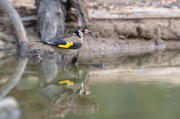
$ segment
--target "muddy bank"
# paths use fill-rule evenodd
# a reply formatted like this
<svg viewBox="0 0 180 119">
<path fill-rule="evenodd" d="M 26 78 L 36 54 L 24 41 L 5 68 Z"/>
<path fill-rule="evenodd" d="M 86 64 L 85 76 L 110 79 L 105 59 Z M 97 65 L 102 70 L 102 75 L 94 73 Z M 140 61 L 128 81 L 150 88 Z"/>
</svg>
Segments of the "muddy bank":
<svg viewBox="0 0 180 119">
<path fill-rule="evenodd" d="M 90 22 L 89 27 L 94 33 L 97 38 L 97 40 L 96 40 L 89 34 L 84 38 L 83 47 L 81 48 L 81 52 L 85 51 L 83 55 L 86 57 L 90 55 L 95 55 L 99 53 L 103 55 L 108 54 L 125 53 L 129 54 L 136 53 L 142 53 L 154 51 L 157 49 L 175 49 L 180 47 L 180 32 L 179 19 L 147 19 L 145 20 L 139 20 L 117 21 L 96 21 L 94 20 Z M 73 26 L 70 27 L 73 28 Z"/>
<path fill-rule="evenodd" d="M 142 20 L 135 20 L 117 21 L 113 20 L 107 21 L 92 21 L 90 24 L 90 29 L 94 30 L 95 34 L 99 39 L 99 37 L 108 38 L 117 38 L 121 39 L 138 38 L 148 40 L 154 39 L 155 41 L 158 37 L 159 38 L 165 41 L 174 40 L 179 40 L 180 35 L 180 20 L 178 19 L 144 19 Z"/>
<path fill-rule="evenodd" d="M 122 53 L 123 54 L 130 54 L 137 53 L 135 54 L 155 51 L 157 49 L 176 49 L 180 47 L 180 43 L 179 38 L 180 38 L 179 31 L 180 33 L 179 19 L 162 19 L 160 20 L 144 20 L 114 21 L 91 21 L 89 24 L 89 29 L 91 29 L 94 33 L 97 38 L 97 40 L 95 40 L 91 34 L 86 34 L 85 38 L 84 38 L 80 56 L 83 57 L 91 56 L 93 57 L 97 57 L 100 55 L 109 55 Z M 31 45 L 31 49 L 52 50 L 54 50 L 53 49 L 45 45 L 40 44 L 35 42 L 36 40 L 40 40 L 40 38 L 38 34 L 36 29 L 36 25 L 32 25 L 31 27 L 26 27 L 27 36 Z M 76 28 L 77 30 L 77 26 L 76 22 L 68 22 L 66 25 L 65 37 L 70 37 L 72 33 Z M 10 44 L 10 45 L 6 45 L 6 49 L 12 45 L 16 46 L 11 43 L 9 43 L 6 41 L 2 41 L 1 45 L 2 47 L 0 48 L 4 48 L 4 44 Z M 8 32 L 11 31 L 7 28 L 4 29 L 7 29 L 5 33 L 9 35 L 7 36 L 15 38 L 13 32 Z"/>
<path fill-rule="evenodd" d="M 128 20 L 99 20 L 89 19 L 88 29 L 92 30 L 97 38 L 96 41 L 90 33 L 86 35 L 83 42 L 83 47 L 79 50 L 81 50 L 81 55 L 80 53 L 81 58 L 93 57 L 95 58 L 100 56 L 98 55 L 107 55 L 112 56 L 120 53 L 123 54 L 136 54 L 150 52 L 154 51 L 158 49 L 178 49 L 180 46 L 180 19 L 175 19 L 150 19 Z M 30 43 L 31 49 L 54 50 L 49 47 L 35 42 L 36 40 L 40 40 L 40 36 L 38 34 L 37 30 L 36 21 L 28 21 L 23 23 L 26 28 L 26 32 Z M 14 3 L 17 8 L 17 10 L 20 14 L 22 18 L 30 15 L 36 15 L 36 11 L 34 6 L 34 2 L 29 1 L 28 3 L 32 7 L 25 6 L 27 7 L 20 7 L 21 5 Z M 1 23 L 0 32 L 4 33 L 9 39 L 16 39 L 14 32 L 11 26 L 6 24 L 5 25 Z M 65 25 L 66 28 L 64 38 L 69 37 L 78 27 L 77 21 L 71 22 L 67 21 Z M 15 46 L 15 40 L 3 40 L 0 44 L 0 49 L 9 48 Z M 97 3 L 101 3 L 103 1 L 97 1 Z M 108 0 L 103 2 L 109 2 Z M 91 0 L 87 2 L 92 2 Z M 26 2 L 22 4 L 27 4 Z M 128 1 L 131 2 L 133 1 Z"/>
<path fill-rule="evenodd" d="M 155 19 L 152 19 L 148 20 L 137 20 L 119 21 L 101 21 L 93 22 L 90 26 L 91 29 L 94 30 L 96 37 L 101 38 L 117 38 L 120 40 L 124 40 L 133 39 L 137 38 L 147 40 L 147 41 L 152 40 L 156 40 L 161 39 L 164 41 L 170 41 L 174 40 L 175 41 L 179 41 L 180 33 L 179 19 L 159 19 L 161 20 Z"/>
<path fill-rule="evenodd" d="M 180 46 L 180 42 L 179 40 L 180 36 L 180 32 L 179 19 L 162 19 L 158 20 L 139 20 L 117 21 L 93 21 L 95 20 L 90 21 L 89 25 L 89 29 L 91 29 L 94 33 L 97 38 L 97 40 L 95 40 L 91 34 L 86 34 L 86 35 L 83 41 L 83 46 L 80 51 L 87 51 L 95 53 L 96 52 L 109 53 L 107 52 L 114 53 L 123 53 L 127 52 L 131 53 L 136 52 L 141 52 L 153 51 L 157 49 L 162 49 L 166 48 L 170 49 L 179 48 Z M 67 30 L 64 32 L 66 33 L 65 37 L 70 37 L 70 36 L 76 28 L 77 30 L 77 24 L 74 22 L 68 22 L 66 25 Z M 29 40 L 30 38 L 35 50 L 37 47 L 41 47 L 45 48 L 45 46 L 41 46 L 41 44 L 36 43 L 36 44 L 32 41 L 34 40 L 38 40 L 37 33 L 33 33 L 37 35 L 36 36 L 32 36 L 33 31 L 29 28 L 30 35 L 28 34 Z"/>
</svg>

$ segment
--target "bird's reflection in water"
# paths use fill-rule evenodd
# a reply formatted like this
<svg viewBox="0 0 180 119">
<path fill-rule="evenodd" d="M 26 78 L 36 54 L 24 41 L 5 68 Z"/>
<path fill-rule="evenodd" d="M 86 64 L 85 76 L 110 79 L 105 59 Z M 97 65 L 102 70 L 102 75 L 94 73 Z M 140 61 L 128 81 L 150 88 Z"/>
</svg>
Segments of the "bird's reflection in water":
<svg viewBox="0 0 180 119">
<path fill-rule="evenodd" d="M 51 61 L 43 59 L 41 63 L 40 70 L 40 89 L 44 98 L 45 98 L 50 102 L 52 107 L 50 115 L 54 117 L 62 117 L 66 116 L 71 110 L 74 114 L 80 115 L 78 114 L 89 114 L 97 112 L 99 109 L 99 105 L 93 100 L 95 99 L 90 99 L 83 95 L 90 94 L 90 91 L 88 91 L 89 87 L 88 86 L 88 75 L 90 68 L 89 66 L 77 65 L 71 64 L 73 65 L 63 65 L 63 62 L 58 62 L 54 60 Z"/>
</svg>

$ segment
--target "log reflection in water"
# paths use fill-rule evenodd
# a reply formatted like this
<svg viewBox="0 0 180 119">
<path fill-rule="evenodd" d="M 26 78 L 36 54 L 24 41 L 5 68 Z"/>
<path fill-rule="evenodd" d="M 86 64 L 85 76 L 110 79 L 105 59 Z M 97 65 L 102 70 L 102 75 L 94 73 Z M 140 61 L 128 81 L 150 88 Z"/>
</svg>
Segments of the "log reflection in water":
<svg viewBox="0 0 180 119">
<path fill-rule="evenodd" d="M 20 59 L 19 57 L 19 61 L 17 66 L 14 72 L 8 81 L 1 87 L 0 92 L 0 99 L 1 99 L 15 86 L 19 81 L 20 80 L 23 73 L 25 69 L 26 65 L 28 61 L 28 59 L 27 58 L 23 59 Z"/>
<path fill-rule="evenodd" d="M 82 114 L 94 113 L 98 111 L 99 109 L 99 104 L 98 104 L 93 100 L 95 99 L 90 99 L 86 97 L 82 96 L 83 95 L 89 94 L 89 92 L 91 92 L 86 90 L 89 89 L 88 84 L 88 76 L 90 68 L 90 66 L 88 66 L 80 65 L 80 66 L 72 64 L 70 65 L 64 65 L 57 61 L 51 61 L 45 60 L 41 62 L 40 75 L 40 80 L 41 90 L 43 97 L 47 99 L 50 103 L 49 108 L 50 108 L 49 115 L 47 116 L 54 117 L 65 117 L 70 111 L 77 115 Z M 55 73 L 51 73 L 51 71 L 57 72 Z M 45 84 L 42 86 L 43 82 Z"/>
</svg>

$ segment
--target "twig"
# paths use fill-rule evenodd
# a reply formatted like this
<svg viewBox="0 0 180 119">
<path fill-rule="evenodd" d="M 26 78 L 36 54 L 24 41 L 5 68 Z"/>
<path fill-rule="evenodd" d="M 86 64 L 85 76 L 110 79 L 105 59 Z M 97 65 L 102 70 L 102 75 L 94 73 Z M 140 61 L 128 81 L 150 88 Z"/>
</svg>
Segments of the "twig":
<svg viewBox="0 0 180 119">
<path fill-rule="evenodd" d="M 93 31 L 91 29 L 90 31 L 93 36 L 95 40 L 97 40 L 96 36 L 95 36 Z"/>
</svg>

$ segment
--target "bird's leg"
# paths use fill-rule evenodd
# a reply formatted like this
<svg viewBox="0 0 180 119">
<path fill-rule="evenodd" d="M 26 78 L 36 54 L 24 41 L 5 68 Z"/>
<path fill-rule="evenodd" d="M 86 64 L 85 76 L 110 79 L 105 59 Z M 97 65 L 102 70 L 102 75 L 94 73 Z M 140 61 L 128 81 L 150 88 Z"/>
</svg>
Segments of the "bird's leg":
<svg viewBox="0 0 180 119">
<path fill-rule="evenodd" d="M 64 58 L 64 55 L 62 55 L 62 59 L 64 62 L 65 65 L 66 63 L 66 62 Z"/>
<path fill-rule="evenodd" d="M 69 66 L 66 70 L 67 73 L 70 68 L 71 70 L 71 66 Z"/>
<path fill-rule="evenodd" d="M 66 56 L 65 57 L 66 59 L 71 60 L 71 59 Z"/>
<path fill-rule="evenodd" d="M 77 64 L 78 60 L 79 52 L 78 50 L 75 55 L 73 57 L 71 61 L 71 63 L 76 64 Z"/>
<path fill-rule="evenodd" d="M 78 50 L 75 55 L 76 55 L 77 59 L 79 56 L 79 50 Z"/>
</svg>

